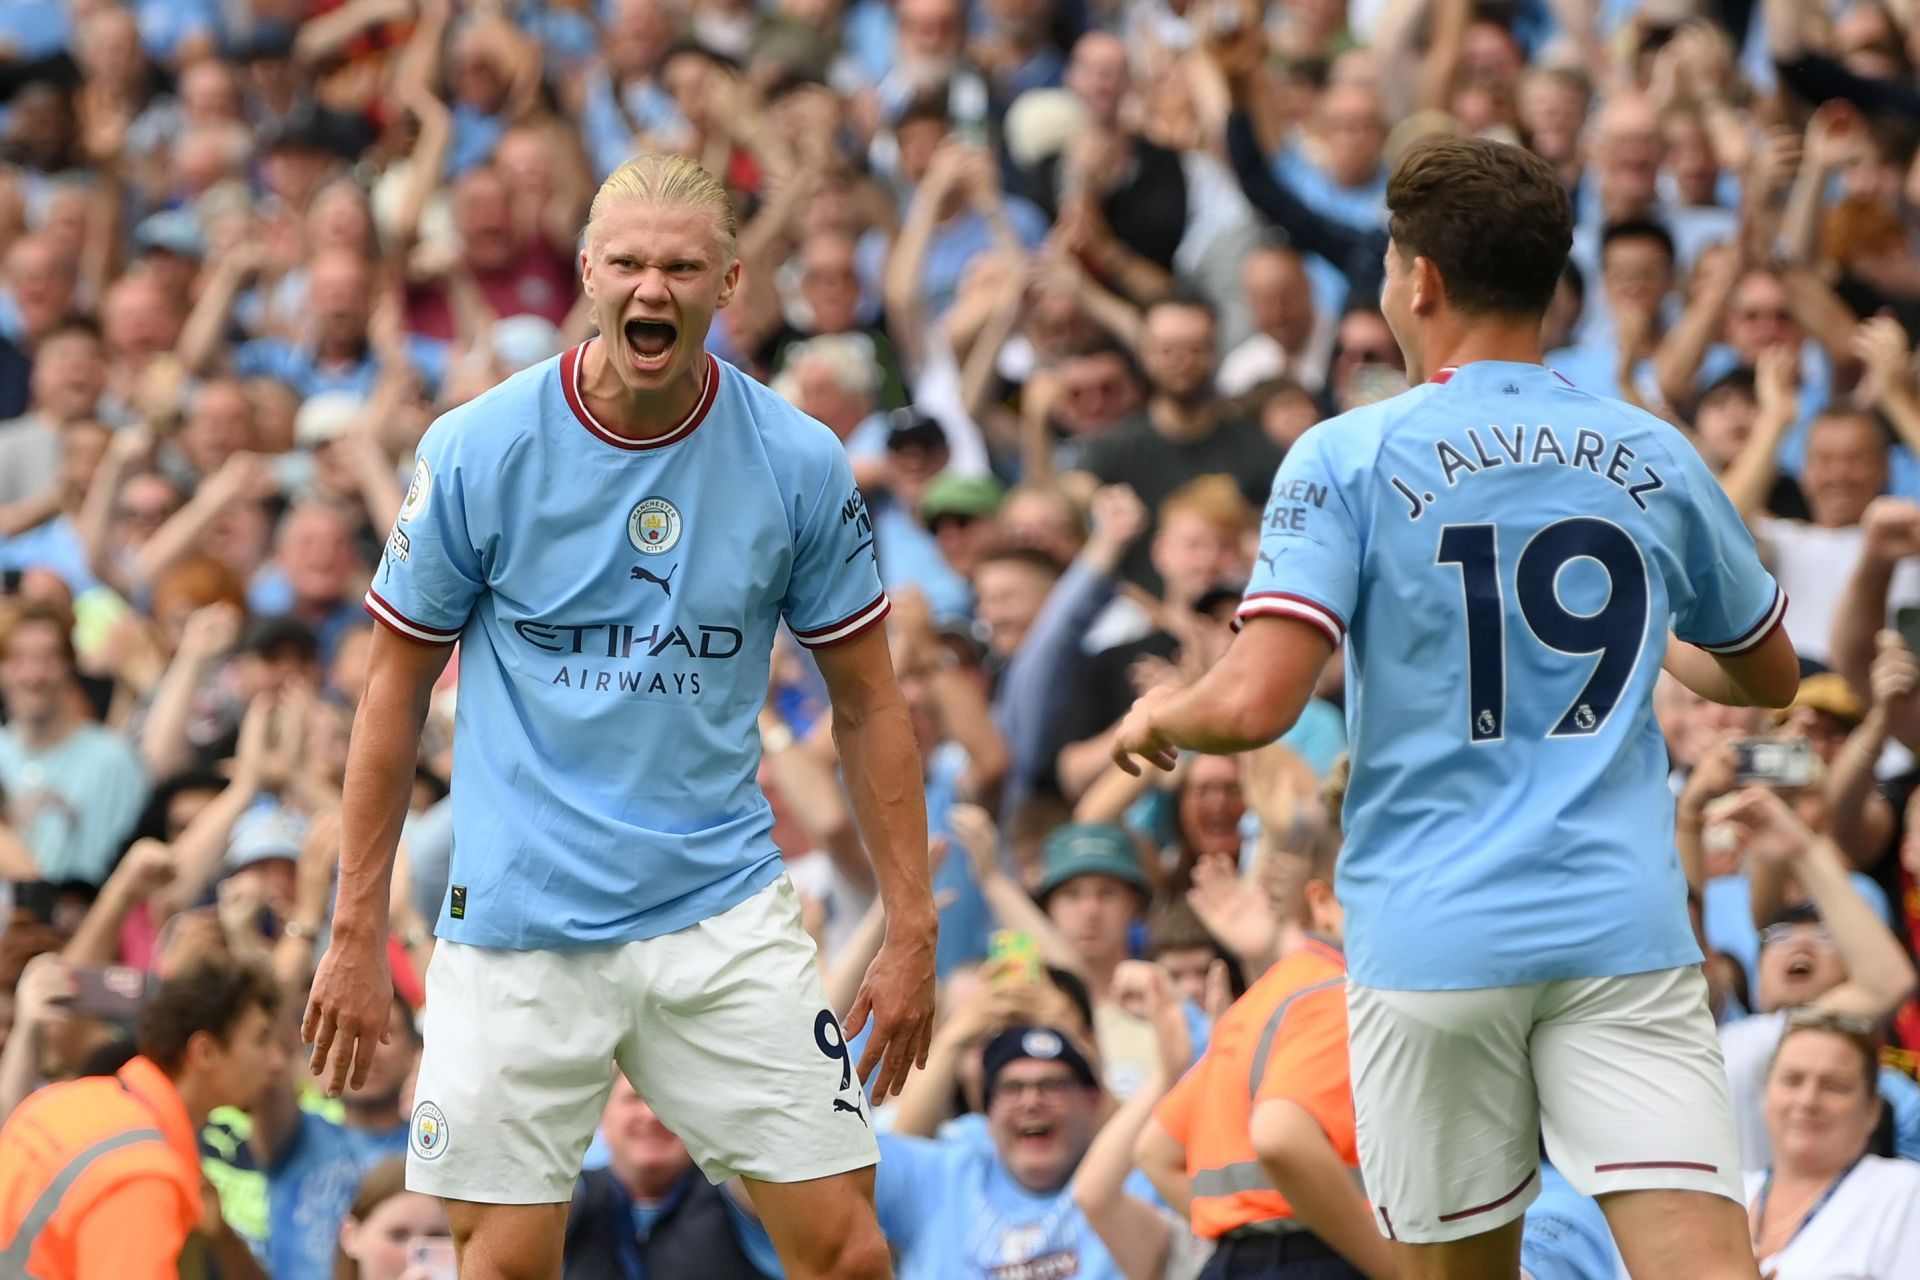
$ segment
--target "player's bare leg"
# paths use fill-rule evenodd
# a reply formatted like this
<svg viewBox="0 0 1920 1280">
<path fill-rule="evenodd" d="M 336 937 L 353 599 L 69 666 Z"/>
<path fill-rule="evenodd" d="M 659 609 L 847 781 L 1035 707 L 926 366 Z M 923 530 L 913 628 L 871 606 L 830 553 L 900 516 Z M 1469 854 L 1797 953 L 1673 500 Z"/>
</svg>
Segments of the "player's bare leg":
<svg viewBox="0 0 1920 1280">
<path fill-rule="evenodd" d="M 569 1203 L 526 1205 L 487 1204 L 447 1199 L 445 1203 L 456 1247 L 459 1280 L 560 1280 Z"/>
<path fill-rule="evenodd" d="M 742 1180 L 783 1264 L 788 1280 L 892 1280 L 890 1254 L 878 1225 L 874 1202 L 875 1168 L 869 1167 L 827 1177 L 792 1183 L 775 1183 L 746 1178 Z"/>
<path fill-rule="evenodd" d="M 1636 1280 L 1756 1280 L 1758 1269 L 1753 1257 L 1746 1215 L 1741 1206 L 1729 1198 L 1701 1191 L 1652 1189 L 1611 1193 L 1598 1197 L 1630 1275 Z"/>
<path fill-rule="evenodd" d="M 1400 1280 L 1489 1280 L 1519 1276 L 1523 1219 L 1517 1219 L 1478 1235 L 1441 1243 L 1419 1243 L 1395 1242 L 1395 1252 Z"/>
</svg>

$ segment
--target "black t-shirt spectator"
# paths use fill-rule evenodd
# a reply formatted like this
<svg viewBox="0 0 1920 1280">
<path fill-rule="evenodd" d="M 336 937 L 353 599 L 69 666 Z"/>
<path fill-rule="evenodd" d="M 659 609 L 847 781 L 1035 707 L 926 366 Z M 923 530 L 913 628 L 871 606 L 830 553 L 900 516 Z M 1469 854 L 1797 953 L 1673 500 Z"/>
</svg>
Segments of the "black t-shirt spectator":
<svg viewBox="0 0 1920 1280">
<path fill-rule="evenodd" d="M 1085 657 L 1079 667 L 1079 676 L 1073 683 L 1062 718 L 1062 739 L 1066 744 L 1088 740 L 1110 728 L 1132 705 L 1137 695 L 1129 672 L 1142 656 L 1173 660 L 1180 646 L 1170 633 L 1156 632 L 1140 639 L 1115 645 Z"/>
<path fill-rule="evenodd" d="M 1180 154 L 1137 137 L 1131 140 L 1133 156 L 1131 173 L 1100 204 L 1100 212 L 1117 239 L 1140 256 L 1169 271 L 1188 227 L 1188 193 L 1185 167 Z M 1035 169 L 1035 182 L 1041 206 L 1050 219 L 1057 219 L 1060 157 L 1056 154 L 1042 159 Z"/>
<path fill-rule="evenodd" d="M 1265 436 L 1256 423 L 1242 418 L 1223 418 L 1206 437 L 1191 441 L 1171 441 L 1155 429 L 1143 411 L 1119 423 L 1110 434 L 1088 443 L 1080 466 L 1105 484 L 1124 483 L 1133 488 L 1151 513 L 1177 488 L 1205 474 L 1229 475 L 1256 508 L 1264 508 L 1284 451 Z M 1120 569 L 1123 578 L 1157 594 L 1162 585 L 1150 562 L 1149 537 L 1141 537 L 1130 550 Z"/>
<path fill-rule="evenodd" d="M 8 421 L 24 415 L 28 408 L 32 362 L 12 341 L 0 335 L 0 421 Z"/>
</svg>

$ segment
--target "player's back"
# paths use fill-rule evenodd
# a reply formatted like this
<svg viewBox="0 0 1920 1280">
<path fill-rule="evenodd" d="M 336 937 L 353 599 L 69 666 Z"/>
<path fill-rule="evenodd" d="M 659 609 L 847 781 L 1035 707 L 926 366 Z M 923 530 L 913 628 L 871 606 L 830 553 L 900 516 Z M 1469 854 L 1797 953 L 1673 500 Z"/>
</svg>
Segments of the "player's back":
<svg viewBox="0 0 1920 1280">
<path fill-rule="evenodd" d="M 1542 366 L 1484 361 L 1312 430 L 1284 465 L 1268 510 L 1255 591 L 1276 587 L 1269 610 L 1348 625 L 1348 719 L 1354 763 L 1340 876 L 1354 978 L 1367 986 L 1420 989 L 1468 988 L 1643 971 L 1697 962 L 1674 845 L 1665 749 L 1650 707 L 1670 626 L 1690 641 L 1729 648 L 1764 637 L 1782 606 L 1733 510 L 1684 438 L 1654 417 L 1579 391 Z"/>
</svg>

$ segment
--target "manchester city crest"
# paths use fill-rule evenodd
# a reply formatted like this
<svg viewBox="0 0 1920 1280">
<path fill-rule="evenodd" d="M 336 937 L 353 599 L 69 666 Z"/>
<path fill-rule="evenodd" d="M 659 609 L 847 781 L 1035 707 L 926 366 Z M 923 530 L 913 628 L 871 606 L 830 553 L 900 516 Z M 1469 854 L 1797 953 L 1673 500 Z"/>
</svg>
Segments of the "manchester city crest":
<svg viewBox="0 0 1920 1280">
<path fill-rule="evenodd" d="M 410 1126 L 409 1139 L 413 1155 L 424 1160 L 436 1159 L 444 1152 L 449 1134 L 446 1118 L 440 1108 L 432 1101 L 422 1101 L 416 1106 Z"/>
<path fill-rule="evenodd" d="M 682 530 L 682 517 L 676 508 L 664 498 L 648 497 L 637 504 L 629 515 L 628 534 L 631 543 L 636 550 L 645 555 L 659 555 L 670 551 L 680 539 Z"/>
</svg>

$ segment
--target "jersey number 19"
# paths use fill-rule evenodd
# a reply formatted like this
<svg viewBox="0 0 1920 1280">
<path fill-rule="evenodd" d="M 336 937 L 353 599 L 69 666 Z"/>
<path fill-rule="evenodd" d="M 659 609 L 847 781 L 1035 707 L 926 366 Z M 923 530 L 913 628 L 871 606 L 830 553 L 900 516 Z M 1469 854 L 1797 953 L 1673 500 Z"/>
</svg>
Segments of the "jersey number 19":
<svg viewBox="0 0 1920 1280">
<path fill-rule="evenodd" d="M 1573 656 L 1599 655 L 1585 684 L 1547 736 L 1585 736 L 1599 731 L 1630 682 L 1642 650 L 1649 608 L 1647 571 L 1639 547 L 1621 527 L 1603 519 L 1577 516 L 1550 524 L 1532 535 L 1516 562 L 1513 586 L 1521 620 L 1534 639 L 1551 650 Z M 1507 667 L 1506 588 L 1500 573 L 1497 525 L 1482 523 L 1445 525 L 1439 540 L 1436 564 L 1458 566 L 1461 576 L 1469 667 L 1469 738 L 1476 744 L 1505 737 Z M 1563 569 L 1582 557 L 1600 564 L 1610 582 L 1606 602 L 1596 613 L 1582 614 L 1569 610 L 1559 597 L 1558 580 Z"/>
</svg>

